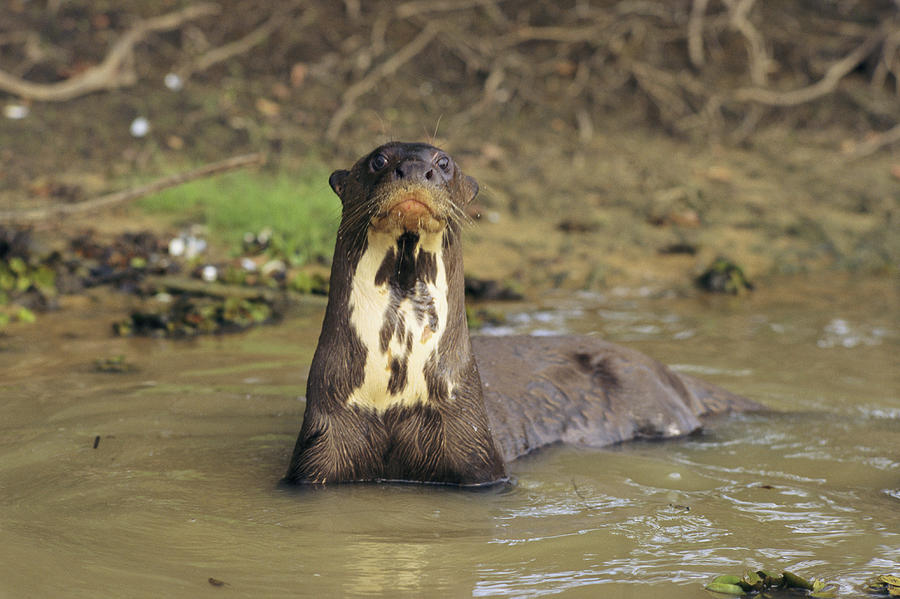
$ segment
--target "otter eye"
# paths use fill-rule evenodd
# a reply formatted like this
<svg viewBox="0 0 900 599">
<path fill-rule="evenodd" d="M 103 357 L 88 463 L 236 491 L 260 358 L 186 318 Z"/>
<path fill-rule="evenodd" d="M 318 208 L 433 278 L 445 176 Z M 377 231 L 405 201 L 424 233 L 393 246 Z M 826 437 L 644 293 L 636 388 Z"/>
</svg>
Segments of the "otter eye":
<svg viewBox="0 0 900 599">
<path fill-rule="evenodd" d="M 387 157 L 383 154 L 380 153 L 373 157 L 370 164 L 373 171 L 377 171 L 383 169 L 387 165 L 388 161 Z"/>
<path fill-rule="evenodd" d="M 447 171 L 449 167 L 450 163 L 449 157 L 443 155 L 437 159 L 436 163 L 442 170 Z"/>
</svg>

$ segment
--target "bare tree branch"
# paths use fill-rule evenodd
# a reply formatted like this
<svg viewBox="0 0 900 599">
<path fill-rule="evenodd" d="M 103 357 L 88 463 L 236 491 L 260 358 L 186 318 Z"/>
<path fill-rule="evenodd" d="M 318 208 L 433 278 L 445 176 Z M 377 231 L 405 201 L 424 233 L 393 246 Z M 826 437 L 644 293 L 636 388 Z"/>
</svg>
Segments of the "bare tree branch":
<svg viewBox="0 0 900 599">
<path fill-rule="evenodd" d="M 216 3 L 198 3 L 181 10 L 141 21 L 119 37 L 101 63 L 88 69 L 77 75 L 60 82 L 47 84 L 30 82 L 0 70 L 0 90 L 8 92 L 31 100 L 50 102 L 61 102 L 97 91 L 133 85 L 137 78 L 132 65 L 134 47 L 151 33 L 176 29 L 187 21 L 219 13 L 220 8 Z"/>
<path fill-rule="evenodd" d="M 326 132 L 327 139 L 334 141 L 337 137 L 343 124 L 353 111 L 357 99 L 372 89 L 379 81 L 395 72 L 404 64 L 413 58 L 426 47 L 437 34 L 437 29 L 429 24 L 412 40 L 388 59 L 370 72 L 364 77 L 348 87 L 342 96 L 342 104 L 332 117 Z"/>
<path fill-rule="evenodd" d="M 782 92 L 763 88 L 742 88 L 735 91 L 733 96 L 736 101 L 753 102 L 774 106 L 796 106 L 822 97 L 833 91 L 841 80 L 864 60 L 885 37 L 885 32 L 880 30 L 874 34 L 869 36 L 864 42 L 842 59 L 832 64 L 826 71 L 823 77 L 815 83 L 806 87 L 794 90 Z"/>
<path fill-rule="evenodd" d="M 769 59 L 766 51 L 765 42 L 762 36 L 746 16 L 752 8 L 756 0 L 724 0 L 728 7 L 731 26 L 742 34 L 747 43 L 748 58 L 751 81 L 756 87 L 762 87 L 766 85 Z"/>
<path fill-rule="evenodd" d="M 192 74 L 203 71 L 218 63 L 223 62 L 237 55 L 245 53 L 268 38 L 274 31 L 284 24 L 284 14 L 277 12 L 259 26 L 243 37 L 234 41 L 212 49 L 197 58 L 188 64 L 177 69 L 174 71 L 184 79 L 188 79 Z"/>
<path fill-rule="evenodd" d="M 882 148 L 892 144 L 900 142 L 900 125 L 897 125 L 889 130 L 876 134 L 871 138 L 861 143 L 847 156 L 847 160 L 857 160 L 868 156 L 877 152 Z"/>
<path fill-rule="evenodd" d="M 704 18 L 708 3 L 708 0 L 693 0 L 687 28 L 688 42 L 688 52 L 691 63 L 695 68 L 699 69 L 705 62 L 705 58 L 703 48 L 703 36 Z"/>
</svg>

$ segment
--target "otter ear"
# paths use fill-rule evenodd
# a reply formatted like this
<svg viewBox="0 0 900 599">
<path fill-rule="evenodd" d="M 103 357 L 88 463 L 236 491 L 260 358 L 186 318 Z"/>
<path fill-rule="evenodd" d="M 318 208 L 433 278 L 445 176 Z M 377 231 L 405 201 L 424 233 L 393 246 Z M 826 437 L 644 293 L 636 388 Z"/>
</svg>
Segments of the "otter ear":
<svg viewBox="0 0 900 599">
<path fill-rule="evenodd" d="M 342 194 L 345 188 L 346 182 L 350 174 L 350 172 L 346 170 L 336 170 L 329 176 L 329 183 L 334 192 L 343 200 Z"/>
<path fill-rule="evenodd" d="M 464 187 L 467 192 L 467 196 L 466 204 L 471 203 L 477 195 L 479 190 L 479 186 L 477 182 L 472 176 L 463 175 L 463 183 Z"/>
</svg>

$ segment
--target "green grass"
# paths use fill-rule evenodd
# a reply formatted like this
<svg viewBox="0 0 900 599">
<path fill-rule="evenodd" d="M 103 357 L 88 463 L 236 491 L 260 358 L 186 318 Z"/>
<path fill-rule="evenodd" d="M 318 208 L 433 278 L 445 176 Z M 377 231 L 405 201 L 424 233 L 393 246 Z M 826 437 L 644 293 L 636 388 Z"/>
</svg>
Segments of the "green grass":
<svg viewBox="0 0 900 599">
<path fill-rule="evenodd" d="M 319 257 L 330 258 L 340 217 L 340 201 L 328 186 L 328 172 L 321 167 L 298 173 L 281 173 L 239 171 L 212 178 L 199 180 L 147 197 L 139 202 L 139 206 L 148 212 L 166 214 L 175 222 L 201 223 L 207 226 L 212 241 L 235 249 L 240 248 L 244 234 L 248 232 L 257 233 L 268 227 L 273 231 L 273 245 L 293 261 L 301 263 Z"/>
</svg>

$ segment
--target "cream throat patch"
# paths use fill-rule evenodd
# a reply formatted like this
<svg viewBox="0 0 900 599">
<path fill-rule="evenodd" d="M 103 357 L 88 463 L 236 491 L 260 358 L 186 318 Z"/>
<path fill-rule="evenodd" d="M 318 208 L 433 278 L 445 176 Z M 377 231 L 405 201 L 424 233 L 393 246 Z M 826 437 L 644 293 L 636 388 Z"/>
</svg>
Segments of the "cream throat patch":
<svg viewBox="0 0 900 599">
<path fill-rule="evenodd" d="M 446 381 L 444 387 L 437 380 L 438 347 L 448 321 L 448 285 L 442 253 L 443 232 L 417 234 L 398 231 L 385 233 L 370 228 L 367 235 L 367 246 L 357 265 L 352 281 L 349 300 L 350 322 L 365 347 L 364 381 L 350 393 L 346 404 L 370 408 L 380 412 L 395 406 L 407 406 L 452 397 L 452 381 Z"/>
</svg>

